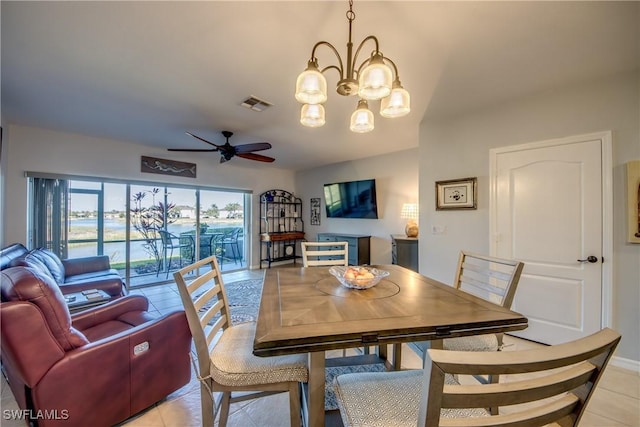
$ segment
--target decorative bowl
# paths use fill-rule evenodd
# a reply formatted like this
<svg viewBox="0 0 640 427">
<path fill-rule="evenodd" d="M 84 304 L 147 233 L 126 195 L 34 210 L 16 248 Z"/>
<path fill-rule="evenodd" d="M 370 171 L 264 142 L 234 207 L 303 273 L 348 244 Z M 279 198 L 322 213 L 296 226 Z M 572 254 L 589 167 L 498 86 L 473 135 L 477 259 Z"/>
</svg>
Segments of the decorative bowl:
<svg viewBox="0 0 640 427">
<path fill-rule="evenodd" d="M 329 269 L 330 273 L 337 278 L 340 283 L 347 288 L 358 289 L 367 289 L 377 285 L 380 281 L 382 279 L 390 274 L 388 271 L 380 270 L 372 267 L 364 266 L 334 266 Z"/>
</svg>

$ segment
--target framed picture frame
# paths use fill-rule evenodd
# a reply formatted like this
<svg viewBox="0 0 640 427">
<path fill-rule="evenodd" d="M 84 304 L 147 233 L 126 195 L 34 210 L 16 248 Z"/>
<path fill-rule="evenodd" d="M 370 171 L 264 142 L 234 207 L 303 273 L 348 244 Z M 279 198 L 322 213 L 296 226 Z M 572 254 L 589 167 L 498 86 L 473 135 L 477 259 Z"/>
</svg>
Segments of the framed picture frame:
<svg viewBox="0 0 640 427">
<path fill-rule="evenodd" d="M 627 205 L 628 233 L 627 242 L 635 244 L 640 244 L 640 160 L 633 160 L 626 163 L 627 187 Z"/>
<path fill-rule="evenodd" d="M 196 164 L 145 156 L 141 156 L 141 172 L 146 173 L 151 173 L 196 178 Z"/>
<path fill-rule="evenodd" d="M 311 198 L 310 201 L 310 224 L 315 226 L 319 226 L 320 224 L 320 198 Z"/>
<path fill-rule="evenodd" d="M 435 185 L 436 195 L 436 210 L 472 210 L 477 209 L 477 177 L 466 178 L 442 181 L 436 181 Z"/>
</svg>

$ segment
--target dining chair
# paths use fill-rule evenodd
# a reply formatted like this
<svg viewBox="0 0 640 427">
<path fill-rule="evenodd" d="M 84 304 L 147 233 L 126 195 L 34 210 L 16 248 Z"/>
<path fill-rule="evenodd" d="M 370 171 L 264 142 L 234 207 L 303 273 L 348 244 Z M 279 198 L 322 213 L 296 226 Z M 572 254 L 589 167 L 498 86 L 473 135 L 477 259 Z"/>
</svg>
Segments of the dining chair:
<svg viewBox="0 0 640 427">
<path fill-rule="evenodd" d="M 303 354 L 271 357 L 258 357 L 253 355 L 253 344 L 256 328 L 254 322 L 233 324 L 224 284 L 216 257 L 213 255 L 185 267 L 173 274 L 181 297 L 195 346 L 197 365 L 192 358 L 197 377 L 200 382 L 202 417 L 202 426 L 212 427 L 219 412 L 219 426 L 226 426 L 230 408 L 230 404 L 282 392 L 289 392 L 290 420 L 291 426 L 301 426 L 300 409 L 301 383 L 308 381 L 307 356 Z M 214 393 L 220 393 L 216 399 Z"/>
<path fill-rule="evenodd" d="M 301 243 L 303 267 L 336 266 L 348 266 L 348 242 L 341 241 L 335 242 L 327 242 L 303 241 Z M 369 354 L 369 347 L 359 348 L 356 349 L 363 354 Z M 343 349 L 343 356 L 346 356 L 346 349 Z"/>
<path fill-rule="evenodd" d="M 510 310 L 524 265 L 524 263 L 518 261 L 487 256 L 461 251 L 460 253 L 453 287 L 499 305 Z M 503 343 L 503 333 L 443 339 L 442 348 L 446 350 L 467 351 L 498 351 L 502 349 Z M 410 346 L 420 355 L 423 355 L 424 351 L 428 346 L 429 342 L 417 342 Z"/>
<path fill-rule="evenodd" d="M 303 266 L 305 267 L 328 266 L 348 266 L 348 242 L 319 242 L 303 241 L 301 243 Z"/>
<path fill-rule="evenodd" d="M 433 427 L 444 425 L 485 427 L 503 425 L 531 427 L 550 425 L 568 427 L 577 426 L 610 358 L 621 338 L 614 330 L 606 328 L 587 337 L 568 343 L 531 350 L 494 352 L 465 352 L 428 349 L 424 369 L 373 373 L 356 373 L 341 375 L 334 380 L 334 388 L 344 426 L 388 427 L 418 426 Z M 461 374 L 470 375 L 486 373 L 503 376 L 506 380 L 499 384 L 460 385 L 453 375 Z M 500 414 L 493 415 L 484 408 L 500 406 Z"/>
<path fill-rule="evenodd" d="M 469 293 L 506 308 L 510 310 L 524 265 L 524 262 L 487 256 L 461 251 L 454 281 L 455 288 Z M 496 351 L 502 349 L 503 343 L 503 334 L 495 334 L 443 339 L 443 349 L 447 350 L 468 351 Z"/>
<path fill-rule="evenodd" d="M 166 274 L 167 279 L 170 268 L 174 249 L 178 249 L 179 255 L 179 264 L 182 268 L 183 252 L 184 248 L 188 253 L 192 263 L 194 259 L 194 242 L 192 237 L 190 236 L 182 238 L 165 230 L 158 230 L 161 240 L 164 255 Z M 167 251 L 169 251 L 169 257 L 166 256 Z"/>
<path fill-rule="evenodd" d="M 460 251 L 454 282 L 455 288 L 489 301 L 508 309 L 511 307 L 524 265 L 522 262 Z M 443 350 L 464 351 L 501 351 L 503 347 L 503 333 L 475 335 L 465 337 L 449 338 L 443 339 L 441 345 Z M 420 355 L 424 357 L 424 351 L 429 347 L 429 342 L 417 342 L 410 345 Z M 499 382 L 499 377 L 494 375 L 476 377 L 480 382 L 495 383 Z M 497 407 L 492 407 L 490 411 L 497 413 Z"/>
</svg>

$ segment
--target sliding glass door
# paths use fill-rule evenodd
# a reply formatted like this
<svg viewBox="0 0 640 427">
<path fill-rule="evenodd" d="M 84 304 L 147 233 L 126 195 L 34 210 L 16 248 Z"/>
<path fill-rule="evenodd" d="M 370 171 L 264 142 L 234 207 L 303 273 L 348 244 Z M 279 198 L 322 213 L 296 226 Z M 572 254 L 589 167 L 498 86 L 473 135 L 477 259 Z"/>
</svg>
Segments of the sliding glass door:
<svg viewBox="0 0 640 427">
<path fill-rule="evenodd" d="M 62 258 L 71 258 L 96 255 L 109 255 L 112 267 L 118 270 L 130 287 L 142 286 L 170 281 L 172 272 L 196 260 L 215 255 L 224 272 L 247 268 L 244 239 L 249 223 L 244 220 L 249 216 L 250 193 L 154 184 L 98 181 L 94 180 L 31 177 L 30 201 L 32 216 L 30 223 L 31 246 L 45 246 L 53 250 Z M 62 204 L 65 209 L 53 209 Z M 57 212 L 57 220 L 50 212 Z M 36 245 L 37 241 L 46 243 Z"/>
</svg>

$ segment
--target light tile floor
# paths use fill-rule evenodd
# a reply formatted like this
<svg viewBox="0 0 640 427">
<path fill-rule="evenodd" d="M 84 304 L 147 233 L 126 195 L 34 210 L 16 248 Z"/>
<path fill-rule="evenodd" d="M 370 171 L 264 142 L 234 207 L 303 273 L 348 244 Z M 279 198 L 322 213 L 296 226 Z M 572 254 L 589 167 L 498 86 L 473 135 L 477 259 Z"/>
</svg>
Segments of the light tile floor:
<svg viewBox="0 0 640 427">
<path fill-rule="evenodd" d="M 640 376 L 634 372 L 609 365 L 579 427 L 640 427 Z M 201 425 L 200 400 L 200 389 L 197 381 L 192 373 L 191 381 L 165 399 L 121 424 L 127 427 L 184 427 Z M 288 399 L 285 393 L 256 400 L 233 404 L 229 422 L 229 427 L 280 427 L 288 425 Z M 150 301 L 150 311 L 160 315 L 183 307 L 174 284 L 132 290 L 133 294 L 146 295 Z M 224 274 L 225 283 L 230 283 L 237 280 L 262 277 L 264 270 L 251 270 Z M 2 410 L 18 409 L 14 398 L 4 378 L 2 378 L 1 401 Z M 421 361 L 408 347 L 404 346 L 402 364 L 403 368 L 421 368 Z M 511 337 L 505 336 L 506 350 L 518 350 L 537 346 L 537 344 Z M 0 425 L 4 427 L 25 426 L 22 421 L 0 419 Z M 328 356 L 341 356 L 341 351 Z"/>
</svg>

